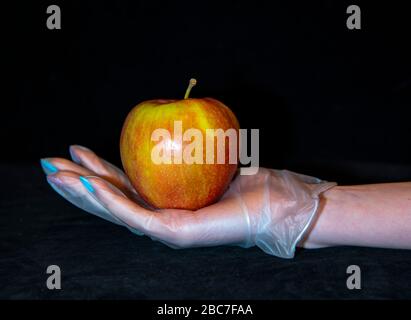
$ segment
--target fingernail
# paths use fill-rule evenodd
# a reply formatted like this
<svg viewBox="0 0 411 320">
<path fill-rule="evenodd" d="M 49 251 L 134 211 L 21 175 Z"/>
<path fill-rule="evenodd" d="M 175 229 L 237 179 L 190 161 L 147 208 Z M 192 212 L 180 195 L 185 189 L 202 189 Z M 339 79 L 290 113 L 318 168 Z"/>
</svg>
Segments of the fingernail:
<svg viewBox="0 0 411 320">
<path fill-rule="evenodd" d="M 55 175 L 52 174 L 52 175 L 47 176 L 47 179 L 49 183 L 57 184 L 61 184 L 61 180 Z"/>
<path fill-rule="evenodd" d="M 71 147 L 73 147 L 84 150 L 85 151 L 92 152 L 89 148 L 79 145 L 71 145 Z"/>
<path fill-rule="evenodd" d="M 79 178 L 82 183 L 86 189 L 90 192 L 94 192 L 94 188 L 93 187 L 90 183 L 85 177 L 81 176 L 79 177 L 81 178 Z"/>
<path fill-rule="evenodd" d="M 52 175 L 48 176 L 47 175 L 47 180 L 49 184 L 54 190 L 56 192 L 62 196 L 65 197 L 65 193 L 64 192 L 60 187 L 60 185 L 61 181 L 56 177 Z"/>
<path fill-rule="evenodd" d="M 55 167 L 52 163 L 45 159 L 40 159 L 41 165 L 44 171 L 49 174 L 50 173 L 56 173 L 58 171 L 57 167 Z"/>
<path fill-rule="evenodd" d="M 75 146 L 70 146 L 69 150 L 71 157 L 72 158 L 74 162 L 79 163 L 80 161 L 80 160 L 77 156 L 73 150 L 74 149 L 73 147 Z"/>
</svg>

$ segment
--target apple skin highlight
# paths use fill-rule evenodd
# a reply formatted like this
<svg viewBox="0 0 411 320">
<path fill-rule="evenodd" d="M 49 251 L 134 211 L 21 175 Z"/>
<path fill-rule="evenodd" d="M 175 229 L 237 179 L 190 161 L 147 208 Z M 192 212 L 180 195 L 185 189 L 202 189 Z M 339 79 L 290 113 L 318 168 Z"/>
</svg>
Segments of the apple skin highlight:
<svg viewBox="0 0 411 320">
<path fill-rule="evenodd" d="M 161 209 L 168 208 L 196 210 L 216 202 L 227 189 L 237 169 L 237 164 L 229 163 L 229 148 L 227 139 L 225 145 L 225 161 L 221 164 L 213 163 L 193 164 L 181 163 L 163 164 L 155 164 L 151 159 L 152 150 L 158 142 L 151 139 L 154 130 L 163 128 L 169 131 L 173 140 L 172 147 L 182 150 L 191 142 L 174 139 L 173 134 L 175 121 L 181 121 L 183 134 L 187 129 L 194 128 L 200 130 L 205 138 L 207 129 L 221 129 L 225 131 L 229 129 L 235 129 L 239 138 L 239 123 L 232 111 L 222 103 L 217 100 L 210 98 L 197 99 L 187 98 L 188 94 L 186 92 L 186 98 L 181 100 L 152 100 L 140 103 L 130 111 L 123 126 L 120 141 L 120 151 L 123 167 L 132 184 L 143 199 L 153 206 Z M 215 159 L 217 159 L 217 141 L 214 145 Z M 206 158 L 206 150 L 204 141 L 203 157 Z M 237 149 L 239 144 L 237 139 Z"/>
</svg>

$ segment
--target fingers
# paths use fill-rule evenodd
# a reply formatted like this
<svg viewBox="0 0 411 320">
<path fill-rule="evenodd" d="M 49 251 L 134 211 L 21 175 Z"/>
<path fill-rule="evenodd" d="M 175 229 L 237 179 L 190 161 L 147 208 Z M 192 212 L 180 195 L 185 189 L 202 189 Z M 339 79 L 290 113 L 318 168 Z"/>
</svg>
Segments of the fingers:
<svg viewBox="0 0 411 320">
<path fill-rule="evenodd" d="M 41 161 L 44 170 L 48 176 L 48 182 L 58 193 L 70 202 L 82 209 L 114 223 L 127 227 L 131 231 L 139 235 L 145 234 L 154 240 L 158 240 L 173 248 L 179 248 L 215 245 L 227 243 L 239 242 L 244 230 L 244 217 L 239 212 L 237 201 L 226 199 L 218 205 L 205 208 L 197 213 L 185 210 L 170 210 L 154 211 L 143 202 L 139 205 L 135 201 L 138 196 L 125 174 L 117 168 L 99 157 L 89 149 L 79 146 L 71 146 L 70 152 L 74 162 L 59 158 L 48 158 Z M 129 193 L 136 196 L 131 198 Z"/>
<path fill-rule="evenodd" d="M 120 194 L 106 181 L 97 177 L 90 176 L 88 177 L 81 177 L 79 181 L 84 185 L 85 190 L 105 208 L 109 212 L 114 216 L 133 232 L 139 234 L 155 235 L 156 232 L 151 228 L 153 220 L 157 220 L 158 213 L 146 209 Z"/>
<path fill-rule="evenodd" d="M 121 222 L 114 216 L 110 214 L 105 207 L 100 204 L 87 190 L 80 180 L 81 176 L 74 172 L 70 171 L 58 171 L 47 176 L 47 180 L 53 189 L 64 198 L 71 203 L 80 208 L 99 217 L 114 223 L 121 225 Z M 126 197 L 119 190 L 112 187 L 114 192 L 124 197 Z"/>
<path fill-rule="evenodd" d="M 193 212 L 188 210 L 168 209 L 157 211 L 150 211 L 140 206 L 129 199 L 122 197 L 111 190 L 106 181 L 93 177 L 86 177 L 81 180 L 87 187 L 88 191 L 110 212 L 126 225 L 131 231 L 146 235 L 153 239 L 161 242 L 173 248 L 181 248 L 219 245 L 229 243 L 241 243 L 247 230 L 247 225 L 243 214 L 239 211 L 238 204 L 234 199 L 202 209 L 197 212 Z"/>
<path fill-rule="evenodd" d="M 70 161 L 56 158 L 45 164 L 45 171 L 52 172 L 46 178 L 55 191 L 71 203 L 84 210 L 111 222 L 124 226 L 134 233 L 140 235 L 144 234 L 173 248 L 183 248 L 199 246 L 209 246 L 227 243 L 239 243 L 245 228 L 243 215 L 238 215 L 237 202 L 227 200 L 196 212 L 185 210 L 171 210 L 151 211 L 139 205 L 128 198 L 117 188 L 109 182 L 97 176 L 82 176 L 71 170 L 61 170 L 54 172 L 54 165 L 60 169 L 64 166 L 73 169 L 74 164 L 70 165 Z"/>
<path fill-rule="evenodd" d="M 47 175 L 55 173 L 59 171 L 69 171 L 79 174 L 77 175 L 85 176 L 94 175 L 95 173 L 86 168 L 83 167 L 66 159 L 62 158 L 45 158 L 40 160 L 43 170 Z"/>
<path fill-rule="evenodd" d="M 92 175 L 96 175 L 103 178 L 119 188 L 129 195 L 136 193 L 130 182 L 128 178 L 123 171 L 118 168 L 110 163 L 99 157 L 95 153 L 89 149 L 78 145 L 70 146 L 70 153 L 73 161 L 93 173 L 94 174 L 81 174 L 85 176 Z"/>
</svg>

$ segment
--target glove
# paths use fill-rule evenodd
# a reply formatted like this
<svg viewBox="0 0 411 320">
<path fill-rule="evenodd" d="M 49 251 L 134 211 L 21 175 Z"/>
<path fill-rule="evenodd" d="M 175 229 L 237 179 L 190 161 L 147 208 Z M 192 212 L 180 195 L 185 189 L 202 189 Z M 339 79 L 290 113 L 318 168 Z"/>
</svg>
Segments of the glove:
<svg viewBox="0 0 411 320">
<path fill-rule="evenodd" d="M 128 178 L 120 169 L 100 158 L 89 149 L 79 146 L 70 146 L 71 161 L 61 158 L 49 158 L 40 160 L 52 188 L 64 198 L 76 206 L 99 217 L 127 228 L 137 235 L 145 235 L 172 248 L 181 248 L 226 245 L 237 245 L 245 248 L 257 246 L 269 254 L 284 258 L 294 258 L 296 245 L 304 235 L 316 215 L 320 200 L 320 194 L 336 185 L 316 178 L 295 173 L 289 171 L 260 168 L 256 175 L 235 177 L 224 195 L 217 203 L 195 211 L 172 209 L 156 209 L 145 203 L 132 186 Z"/>
</svg>

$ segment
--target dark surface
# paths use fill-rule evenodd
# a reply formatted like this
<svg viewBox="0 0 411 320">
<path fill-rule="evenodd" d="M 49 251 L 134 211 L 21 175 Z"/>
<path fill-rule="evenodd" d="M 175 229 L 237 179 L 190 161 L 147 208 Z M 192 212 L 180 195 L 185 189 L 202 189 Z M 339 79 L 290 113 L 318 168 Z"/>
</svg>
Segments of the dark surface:
<svg viewBox="0 0 411 320">
<path fill-rule="evenodd" d="M 39 166 L 9 166 L 1 165 L 0 176 L 10 182 L 0 184 L 1 205 L 0 216 L 0 299 L 15 299 L 116 299 L 120 298 L 135 299 L 229 299 L 342 298 L 346 299 L 363 298 L 411 298 L 411 251 L 344 247 L 313 250 L 299 250 L 294 260 L 284 260 L 267 255 L 257 248 L 245 249 L 234 247 L 224 247 L 177 250 L 171 249 L 146 237 L 139 237 L 122 228 L 109 223 L 81 211 L 64 200 L 50 189 Z M 60 266 L 62 273 L 62 291 L 51 291 L 46 288 L 46 267 L 54 264 Z M 362 290 L 351 291 L 346 288 L 346 268 L 354 263 L 362 269 Z"/>
</svg>

